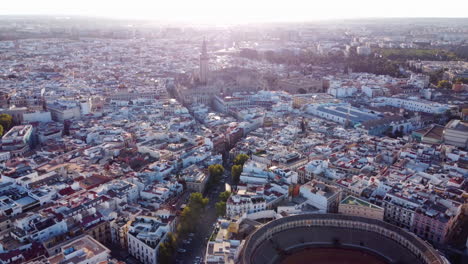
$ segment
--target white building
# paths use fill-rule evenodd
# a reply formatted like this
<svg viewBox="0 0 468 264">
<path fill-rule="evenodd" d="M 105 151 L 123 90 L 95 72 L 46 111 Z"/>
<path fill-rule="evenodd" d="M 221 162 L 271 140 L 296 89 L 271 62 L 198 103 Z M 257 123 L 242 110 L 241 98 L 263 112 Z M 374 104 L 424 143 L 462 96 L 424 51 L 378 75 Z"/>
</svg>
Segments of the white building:
<svg viewBox="0 0 468 264">
<path fill-rule="evenodd" d="M 371 54 L 371 48 L 367 46 L 360 46 L 358 47 L 357 48 L 357 54 L 360 55 L 364 55 L 366 56 Z"/>
<path fill-rule="evenodd" d="M 167 234 L 170 230 L 168 225 L 161 222 L 158 218 L 147 216 L 139 216 L 131 224 L 127 233 L 128 245 L 128 252 L 143 264 L 157 264 L 157 257 L 160 244 L 165 241 Z"/>
<path fill-rule="evenodd" d="M 6 161 L 10 159 L 11 155 L 10 156 L 10 152 L 0 152 L 0 162 Z"/>
<path fill-rule="evenodd" d="M 148 200 L 155 199 L 161 202 L 162 202 L 166 201 L 169 197 L 171 193 L 169 189 L 164 186 L 160 185 L 155 185 L 157 186 L 149 185 L 151 186 L 146 186 L 145 189 L 140 192 L 140 195 L 142 199 Z"/>
<path fill-rule="evenodd" d="M 70 263 L 77 264 L 94 264 L 101 263 L 107 261 L 110 257 L 110 250 L 94 239 L 87 235 L 78 238 L 65 245 L 61 246 L 61 252 L 55 255 L 48 258 L 49 263 L 52 264 Z"/>
<path fill-rule="evenodd" d="M 53 188 L 46 186 L 42 186 L 39 188 L 37 188 L 33 190 L 29 191 L 29 196 L 39 201 L 40 205 L 43 205 L 51 201 L 57 196 L 57 191 Z"/>
<path fill-rule="evenodd" d="M 468 148 L 468 122 L 466 122 L 459 120 L 451 120 L 445 127 L 443 133 L 443 137 L 444 143 L 462 148 Z"/>
<path fill-rule="evenodd" d="M 383 208 L 370 203 L 361 199 L 357 198 L 353 196 L 348 196 L 340 202 L 339 209 L 339 213 L 349 215 L 364 217 L 378 220 L 383 221 L 384 215 L 384 210 Z"/>
<path fill-rule="evenodd" d="M 242 173 L 240 176 L 240 182 L 244 183 L 259 184 L 264 184 L 268 182 L 269 176 L 267 165 L 262 163 L 251 160 L 249 160 L 244 164 Z"/>
<path fill-rule="evenodd" d="M 30 214 L 22 218 L 18 219 L 14 223 L 15 229 L 11 233 L 12 237 L 21 242 L 27 241 L 29 239 L 39 242 L 43 242 L 59 235 L 61 235 L 67 232 L 68 228 L 65 220 L 60 221 L 50 218 L 44 218 L 38 214 Z"/>
<path fill-rule="evenodd" d="M 401 197 L 397 194 L 387 193 L 384 199 L 383 206 L 385 210 L 384 213 L 384 219 L 385 221 L 403 228 L 410 229 L 413 223 L 415 209 L 421 205 L 417 201 L 409 199 L 410 198 Z"/>
<path fill-rule="evenodd" d="M 29 112 L 23 113 L 23 121 L 24 123 L 37 122 L 43 122 L 43 123 L 52 121 L 52 117 L 50 112 L 46 111 L 38 111 L 34 112 Z"/>
<path fill-rule="evenodd" d="M 361 89 L 363 93 L 367 96 L 371 98 L 378 96 L 381 96 L 385 94 L 384 88 L 380 87 L 370 86 L 362 86 Z"/>
<path fill-rule="evenodd" d="M 112 191 L 115 196 L 118 197 L 122 197 L 126 203 L 132 203 L 136 201 L 138 199 L 139 195 L 139 190 L 137 185 L 133 183 L 123 180 L 115 180 L 105 185 L 105 189 L 108 191 Z"/>
<path fill-rule="evenodd" d="M 27 152 L 30 148 L 31 136 L 34 128 L 30 125 L 24 125 L 22 126 L 15 126 L 8 131 L 1 139 L 1 144 L 2 150 L 6 151 L 10 151 L 10 156 L 17 156 L 22 155 Z"/>
<path fill-rule="evenodd" d="M 229 217 L 241 216 L 245 213 L 253 213 L 265 210 L 266 208 L 266 200 L 262 197 L 253 197 L 245 195 L 246 196 L 236 195 L 232 195 L 228 200 L 226 204 L 226 215 Z"/>
<path fill-rule="evenodd" d="M 394 97 L 378 97 L 374 103 L 376 105 L 388 105 L 400 108 L 403 108 L 411 111 L 431 113 L 434 114 L 442 114 L 446 112 L 446 111 L 450 109 L 449 105 L 437 103 L 416 98 L 412 98 L 406 99 Z"/>
<path fill-rule="evenodd" d="M 338 207 L 340 202 L 341 194 L 341 190 L 334 186 L 328 185 L 319 181 L 313 180 L 305 184 L 300 187 L 300 195 L 307 199 L 307 203 L 319 209 L 320 212 L 325 213 L 334 213 L 338 211 Z"/>
<path fill-rule="evenodd" d="M 357 108 L 351 106 L 347 104 L 339 103 L 341 104 L 325 104 L 309 106 L 306 111 L 308 113 L 319 117 L 325 119 L 342 124 L 346 124 L 347 121 L 351 125 L 359 124 L 366 121 L 375 120 L 380 118 L 377 114 L 365 112 Z"/>
<path fill-rule="evenodd" d="M 240 97 L 232 96 L 228 96 L 223 98 L 216 96 L 214 96 L 213 104 L 215 109 L 223 113 L 228 113 L 231 109 L 235 108 L 240 109 L 245 108 L 252 105 L 252 103 L 249 97 L 247 96 Z"/>
<path fill-rule="evenodd" d="M 232 239 L 231 236 L 232 230 L 238 230 L 239 223 L 225 220 L 221 220 L 218 227 L 218 231 L 215 235 L 213 233 L 214 241 L 208 241 L 205 258 L 205 263 L 221 263 L 232 264 L 237 263 L 242 249 L 243 241 Z"/>
<path fill-rule="evenodd" d="M 82 111 L 81 110 L 81 105 L 74 101 L 54 101 L 54 103 L 47 104 L 47 110 L 50 111 L 53 120 L 58 122 L 62 122 L 65 120 L 77 119 L 81 118 Z"/>
<path fill-rule="evenodd" d="M 206 184 L 209 180 L 209 176 L 198 168 L 195 164 L 190 166 L 183 170 L 182 174 L 185 181 L 188 189 L 197 192 L 201 192 L 202 194 L 205 189 Z"/>
<path fill-rule="evenodd" d="M 354 95 L 359 90 L 355 87 L 343 86 L 335 86 L 331 83 L 327 93 L 337 98 L 350 97 Z"/>
</svg>

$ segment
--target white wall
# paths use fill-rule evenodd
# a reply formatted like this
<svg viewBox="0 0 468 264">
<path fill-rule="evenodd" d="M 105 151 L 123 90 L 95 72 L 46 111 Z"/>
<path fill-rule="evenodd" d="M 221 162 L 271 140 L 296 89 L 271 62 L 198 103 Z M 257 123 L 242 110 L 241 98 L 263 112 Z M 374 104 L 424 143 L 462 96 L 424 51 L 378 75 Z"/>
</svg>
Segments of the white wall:
<svg viewBox="0 0 468 264">
<path fill-rule="evenodd" d="M 52 117 L 50 112 L 34 112 L 32 113 L 23 113 L 23 120 L 25 123 L 34 122 L 50 122 L 52 121 Z"/>
</svg>

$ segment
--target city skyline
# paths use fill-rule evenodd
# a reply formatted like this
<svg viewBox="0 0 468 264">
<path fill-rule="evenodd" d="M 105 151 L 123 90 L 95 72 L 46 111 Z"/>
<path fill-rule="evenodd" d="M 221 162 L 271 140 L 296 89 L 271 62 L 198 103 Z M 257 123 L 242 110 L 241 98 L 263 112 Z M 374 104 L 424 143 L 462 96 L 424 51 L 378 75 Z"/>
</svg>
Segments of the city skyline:
<svg viewBox="0 0 468 264">
<path fill-rule="evenodd" d="M 290 2 L 260 0 L 256 1 L 241 0 L 236 2 L 207 0 L 195 1 L 176 0 L 172 2 L 139 0 L 131 1 L 93 1 L 89 0 L 77 1 L 67 1 L 49 0 L 41 1 L 21 0 L 2 4 L 0 15 L 25 15 L 84 16 L 127 19 L 146 19 L 164 22 L 183 22 L 217 24 L 233 24 L 279 22 L 301 22 L 322 20 L 376 18 L 405 18 L 409 17 L 422 18 L 432 17 L 443 18 L 455 18 L 466 17 L 464 11 L 468 6 L 466 2 L 455 0 L 444 1 L 444 5 L 440 5 L 433 1 L 405 1 L 401 0 L 384 2 L 366 0 L 350 1 L 335 0 L 315 3 L 304 0 L 298 0 Z"/>
<path fill-rule="evenodd" d="M 20 0 L 1 6 L 0 23 L 0 264 L 293 264 L 305 262 L 327 264 L 388 264 L 392 263 L 437 264 L 468 264 L 468 17 L 462 18 L 463 4 L 451 0 L 434 3 L 358 1 L 290 2 L 250 1 L 106 1 L 28 1 Z"/>
</svg>

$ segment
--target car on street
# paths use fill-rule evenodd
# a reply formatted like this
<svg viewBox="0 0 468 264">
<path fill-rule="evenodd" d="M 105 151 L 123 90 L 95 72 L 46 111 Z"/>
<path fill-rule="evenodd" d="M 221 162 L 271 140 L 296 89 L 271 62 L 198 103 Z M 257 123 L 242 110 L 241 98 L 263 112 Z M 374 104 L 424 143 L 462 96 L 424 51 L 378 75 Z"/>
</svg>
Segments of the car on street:
<svg viewBox="0 0 468 264">
<path fill-rule="evenodd" d="M 180 253 L 184 253 L 187 251 L 185 249 L 181 248 L 176 251 Z"/>
</svg>

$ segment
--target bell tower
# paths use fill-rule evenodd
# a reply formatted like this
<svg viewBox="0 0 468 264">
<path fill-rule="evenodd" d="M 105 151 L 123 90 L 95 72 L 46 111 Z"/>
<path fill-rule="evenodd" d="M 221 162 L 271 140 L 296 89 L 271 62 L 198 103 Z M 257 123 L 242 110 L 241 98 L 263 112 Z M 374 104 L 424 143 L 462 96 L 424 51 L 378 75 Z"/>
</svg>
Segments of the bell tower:
<svg viewBox="0 0 468 264">
<path fill-rule="evenodd" d="M 208 70 L 209 72 L 208 65 L 208 61 L 209 59 L 206 46 L 206 43 L 205 38 L 203 41 L 201 54 L 200 55 L 200 66 L 199 71 L 200 69 L 199 75 L 200 81 L 202 84 L 206 84 L 207 83 L 208 75 Z"/>
</svg>

